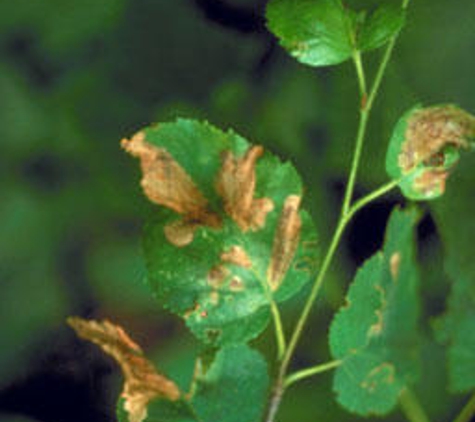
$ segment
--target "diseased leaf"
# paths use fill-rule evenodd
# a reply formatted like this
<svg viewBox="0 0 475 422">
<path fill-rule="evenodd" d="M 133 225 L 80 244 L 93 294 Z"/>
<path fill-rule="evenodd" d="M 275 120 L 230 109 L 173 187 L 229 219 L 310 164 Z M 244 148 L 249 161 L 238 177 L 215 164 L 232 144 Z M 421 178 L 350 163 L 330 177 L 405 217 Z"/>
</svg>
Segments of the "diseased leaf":
<svg viewBox="0 0 475 422">
<path fill-rule="evenodd" d="M 181 316 L 196 336 L 207 343 L 218 345 L 246 341 L 258 335 L 268 323 L 271 301 L 283 301 L 296 294 L 309 279 L 316 266 L 316 238 L 314 226 L 308 214 L 300 209 L 302 188 L 299 176 L 291 164 L 281 162 L 259 146 L 252 146 L 244 139 L 232 132 L 223 132 L 208 124 L 189 120 L 179 120 L 146 129 L 130 139 L 121 141 L 125 148 L 140 159 L 143 174 L 142 185 L 150 200 L 165 207 L 148 226 L 145 233 L 144 246 L 149 281 L 157 296 L 167 308 Z"/>
<path fill-rule="evenodd" d="M 294 57 L 300 62 L 313 66 L 322 66 L 338 64 L 350 58 L 352 54 L 352 20 L 354 16 L 345 10 L 339 0 L 305 0 L 301 1 L 287 0 L 272 0 L 268 3 L 266 15 L 269 29 L 279 38 L 282 46 Z"/>
<path fill-rule="evenodd" d="M 70 317 L 67 322 L 75 330 L 79 337 L 90 341 L 100 346 L 102 350 L 114 358 L 121 367 L 125 380 L 121 396 L 124 400 L 123 407 L 128 415 L 128 422 L 141 422 L 147 419 L 147 405 L 156 398 L 164 398 L 170 401 L 178 401 L 182 395 L 175 383 L 157 372 L 153 364 L 145 358 L 141 349 L 127 334 L 120 326 L 113 324 L 106 320 L 101 322 L 89 321 L 74 317 Z"/>
<path fill-rule="evenodd" d="M 413 200 L 429 200 L 441 196 L 445 191 L 446 180 L 452 169 L 459 159 L 461 150 L 469 148 L 469 140 L 475 136 L 475 117 L 453 105 L 442 105 L 425 108 L 416 106 L 405 113 L 395 126 L 386 157 L 386 170 L 392 179 L 401 179 L 399 185 L 404 195 Z"/>
<path fill-rule="evenodd" d="M 443 201 L 435 202 L 432 206 L 436 223 L 443 241 L 446 254 L 445 270 L 452 280 L 451 292 L 447 302 L 447 309 L 444 315 L 436 321 L 435 327 L 438 341 L 447 345 L 449 389 L 454 392 L 465 392 L 475 389 L 475 261 L 473 257 L 473 243 L 475 236 L 475 227 L 473 223 L 474 183 L 474 174 L 475 156 L 471 155 L 460 164 L 449 181 L 450 186 Z"/>
<path fill-rule="evenodd" d="M 336 370 L 334 378 L 334 388 L 338 400 L 345 408 L 360 415 L 381 414 L 387 413 L 396 405 L 400 391 L 409 383 L 414 382 L 418 374 L 417 320 L 418 306 L 416 290 L 418 277 L 413 258 L 413 229 L 418 217 L 415 210 L 403 211 L 397 210 L 391 215 L 387 228 L 385 244 L 383 250 L 369 259 L 358 272 L 347 294 L 346 303 L 334 317 L 330 330 L 330 347 L 333 358 L 341 360 L 341 364 Z"/>
<path fill-rule="evenodd" d="M 358 31 L 357 38 L 357 47 L 362 51 L 366 51 L 378 48 L 385 44 L 402 29 L 405 21 L 405 15 L 404 10 L 397 6 L 390 4 L 383 4 L 366 18 Z"/>
<path fill-rule="evenodd" d="M 266 362 L 260 353 L 243 344 L 227 346 L 217 352 L 205 370 L 199 358 L 191 392 L 175 401 L 166 400 L 158 397 L 148 403 L 148 413 L 144 422 L 256 422 L 260 420 L 265 406 L 269 383 L 269 379 Z M 128 422 L 122 399 L 120 399 L 117 408 L 119 422 Z"/>
<path fill-rule="evenodd" d="M 269 382 L 266 362 L 258 352 L 242 344 L 225 347 L 218 352 L 213 362 L 207 371 L 198 375 L 196 381 L 196 391 L 191 401 L 200 419 L 204 422 L 256 422 L 261 420 L 267 397 Z"/>
</svg>

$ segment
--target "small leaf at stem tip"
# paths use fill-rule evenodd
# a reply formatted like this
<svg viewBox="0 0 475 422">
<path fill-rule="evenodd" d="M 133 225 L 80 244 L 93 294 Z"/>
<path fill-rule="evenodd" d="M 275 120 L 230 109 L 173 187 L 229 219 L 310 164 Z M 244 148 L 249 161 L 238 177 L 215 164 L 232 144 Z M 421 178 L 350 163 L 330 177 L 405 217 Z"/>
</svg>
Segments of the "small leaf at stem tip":
<svg viewBox="0 0 475 422">
<path fill-rule="evenodd" d="M 254 146 L 232 131 L 224 132 L 207 123 L 183 119 L 161 124 L 146 128 L 130 140 L 123 141 L 125 148 L 135 156 L 139 157 L 148 198 L 153 202 L 167 208 L 159 210 L 145 230 L 144 247 L 149 282 L 156 296 L 165 307 L 181 316 L 194 334 L 205 343 L 215 346 L 244 342 L 256 337 L 266 327 L 272 314 L 271 305 L 286 300 L 296 294 L 311 278 L 317 265 L 317 246 L 315 229 L 309 214 L 300 208 L 303 188 L 298 173 L 290 163 L 284 163 L 260 146 Z"/>
<path fill-rule="evenodd" d="M 289 0 L 271 0 L 268 4 L 266 14 L 268 27 L 280 40 L 281 45 L 294 57 L 300 62 L 312 66 L 324 66 L 338 64 L 351 58 L 353 52 L 352 37 L 352 22 L 355 17 L 354 13 L 344 8 L 339 0 L 303 0 L 299 1 Z"/>
<path fill-rule="evenodd" d="M 404 11 L 399 7 L 387 4 L 383 4 L 375 9 L 359 11 L 352 10 L 340 0 L 272 0 L 268 3 L 266 15 L 268 27 L 279 39 L 282 46 L 294 57 L 300 62 L 312 66 L 323 66 L 339 64 L 351 58 L 356 50 L 367 51 L 375 49 L 384 45 L 401 30 L 404 24 Z"/>
<path fill-rule="evenodd" d="M 419 214 L 413 209 L 408 211 L 397 210 L 393 212 L 388 223 L 384 248 L 365 262 L 358 271 L 346 297 L 346 305 L 339 310 L 333 319 L 330 330 L 330 347 L 333 358 L 342 361 L 335 371 L 334 386 L 338 402 L 351 412 L 366 416 L 374 414 L 381 415 L 388 413 L 396 406 L 400 392 L 417 378 L 419 370 L 418 359 L 418 342 L 417 319 L 418 314 L 417 285 L 418 279 L 416 267 L 413 261 L 413 229 Z"/>
<path fill-rule="evenodd" d="M 475 117 L 454 105 L 449 104 L 424 108 L 416 106 L 406 112 L 396 125 L 389 146 L 386 159 L 386 168 L 389 175 L 395 179 L 402 179 L 399 185 L 404 195 L 413 200 L 429 200 L 439 197 L 444 193 L 447 179 L 454 166 L 459 159 L 461 150 L 468 150 L 470 146 L 469 142 L 475 135 Z"/>
<path fill-rule="evenodd" d="M 141 349 L 127 334 L 121 327 L 106 320 L 100 322 L 91 320 L 86 320 L 76 317 L 70 317 L 67 322 L 76 332 L 79 337 L 92 342 L 99 346 L 106 353 L 113 357 L 121 367 L 125 380 L 121 396 L 124 400 L 124 409 L 128 414 L 129 422 L 143 422 L 147 417 L 147 407 L 149 402 L 157 398 L 163 398 L 173 402 L 179 400 L 181 394 L 175 383 L 157 372 L 152 363 L 145 358 Z"/>
<path fill-rule="evenodd" d="M 401 30 L 404 25 L 405 19 L 405 12 L 401 7 L 390 4 L 383 4 L 366 17 L 357 29 L 357 48 L 362 51 L 367 51 L 375 49 L 384 45 Z"/>
</svg>

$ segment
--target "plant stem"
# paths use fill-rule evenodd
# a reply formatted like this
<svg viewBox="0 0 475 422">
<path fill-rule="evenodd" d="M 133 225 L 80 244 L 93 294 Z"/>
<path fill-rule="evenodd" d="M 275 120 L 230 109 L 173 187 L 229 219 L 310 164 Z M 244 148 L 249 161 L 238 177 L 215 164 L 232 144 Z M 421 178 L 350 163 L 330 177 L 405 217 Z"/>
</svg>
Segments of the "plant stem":
<svg viewBox="0 0 475 422">
<path fill-rule="evenodd" d="M 475 393 L 474 393 L 459 414 L 454 420 L 453 422 L 470 422 L 470 421 L 475 414 Z"/>
<path fill-rule="evenodd" d="M 341 364 L 341 360 L 335 360 L 322 364 L 321 364 L 308 368 L 298 371 L 290 375 L 285 379 L 284 383 L 284 387 L 286 388 L 298 381 L 327 371 L 333 369 L 337 367 Z"/>
<path fill-rule="evenodd" d="M 328 249 L 323 260 L 322 265 L 290 339 L 289 343 L 283 355 L 271 398 L 265 422 L 273 422 L 277 413 L 286 386 L 285 379 L 288 367 L 309 315 L 323 283 L 326 274 L 340 241 L 342 235 L 348 223 L 356 212 L 373 200 L 387 192 L 397 185 L 396 181 L 390 182 L 358 201 L 352 207 L 351 205 L 356 178 L 363 147 L 369 115 L 396 42 L 397 34 L 391 38 L 378 68 L 369 96 L 367 98 L 366 80 L 360 52 L 356 49 L 353 55 L 353 60 L 355 65 L 361 97 L 359 122 L 352 161 L 347 185 L 345 191 L 341 214 Z M 410 0 L 402 0 L 402 8 L 406 9 Z M 420 422 L 425 421 L 421 418 Z"/>
<path fill-rule="evenodd" d="M 368 110 L 371 108 L 376 97 L 388 64 L 392 54 L 392 52 L 396 43 L 398 34 L 397 34 L 391 38 L 387 46 L 382 59 L 379 66 L 371 89 L 367 101 L 366 106 Z M 402 0 L 402 9 L 406 10 L 410 1 L 411 0 Z"/>
<path fill-rule="evenodd" d="M 369 108 L 365 107 L 366 108 L 360 109 L 360 115 L 358 128 L 352 162 L 344 197 L 342 209 L 342 216 L 346 215 L 349 209 L 353 194 L 358 169 L 362 151 L 367 124 L 369 115 Z"/>
<path fill-rule="evenodd" d="M 399 399 L 399 403 L 401 408 L 407 419 L 411 422 L 429 422 L 429 419 L 414 393 L 410 390 L 406 388 L 401 393 Z"/>
<path fill-rule="evenodd" d="M 271 309 L 273 317 L 278 353 L 278 360 L 280 361 L 284 354 L 286 347 L 286 343 L 285 336 L 283 328 L 281 316 L 278 307 L 274 301 L 275 300 L 271 300 Z"/>
<path fill-rule="evenodd" d="M 347 213 L 346 218 L 351 219 L 352 216 L 362 208 L 371 202 L 387 193 L 393 189 L 398 186 L 402 178 L 401 179 L 393 180 L 383 185 L 379 188 L 366 195 L 355 202 Z"/>
<path fill-rule="evenodd" d="M 361 53 L 359 50 L 355 50 L 353 54 L 353 61 L 355 66 L 358 82 L 360 94 L 362 101 L 366 96 L 367 94 L 366 79 L 363 66 L 362 60 Z"/>
</svg>

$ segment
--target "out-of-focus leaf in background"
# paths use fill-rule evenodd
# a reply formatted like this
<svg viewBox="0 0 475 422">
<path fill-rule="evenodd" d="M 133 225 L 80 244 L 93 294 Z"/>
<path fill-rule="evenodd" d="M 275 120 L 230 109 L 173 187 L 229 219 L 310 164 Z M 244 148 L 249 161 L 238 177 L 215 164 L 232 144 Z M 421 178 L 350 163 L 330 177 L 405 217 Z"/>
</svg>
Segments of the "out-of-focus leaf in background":
<svg viewBox="0 0 475 422">
<path fill-rule="evenodd" d="M 0 413 L 21 415 L 40 421 L 114 421 L 114 402 L 119 390 L 116 369 L 96 351 L 76 340 L 64 326 L 65 315 L 113 318 L 127 326 L 144 347 L 172 358 L 189 345 L 182 323 L 156 307 L 146 290 L 144 266 L 138 248 L 143 220 L 154 213 L 138 189 L 136 166 L 119 149 L 118 140 L 155 121 L 172 119 L 177 116 L 205 118 L 223 127 L 233 127 L 252 142 L 259 141 L 272 151 L 293 162 L 306 183 L 306 204 L 315 218 L 321 246 L 325 246 L 333 224 L 350 160 L 358 109 L 357 88 L 351 63 L 330 69 L 312 70 L 289 58 L 264 28 L 265 1 L 239 0 L 184 0 L 28 1 L 20 0 L 0 3 L 0 193 Z M 384 159 L 390 134 L 399 116 L 412 104 L 452 102 L 471 112 L 475 111 L 475 65 L 473 27 L 475 3 L 469 0 L 455 2 L 418 0 L 411 2 L 404 28 L 377 101 L 363 157 L 357 195 L 385 182 Z M 297 356 L 297 365 L 313 364 L 316 356 L 328 355 L 325 333 L 333 310 L 340 305 L 353 270 L 380 247 L 390 205 L 404 200 L 396 193 L 359 214 L 351 226 L 324 288 L 325 293 Z M 331 395 L 331 377 L 323 376 L 320 384 L 310 380 L 294 387 L 282 405 L 282 420 L 348 420 L 348 415 L 338 407 Z M 420 381 L 424 404 L 433 408 L 434 416 L 454 414 L 454 400 L 441 401 L 441 385 L 444 367 L 436 362 Z M 422 288 L 431 300 L 424 312 L 434 315 L 443 313 L 449 287 L 443 274 L 422 275 Z M 289 321 L 299 310 L 297 298 L 284 308 Z M 422 250 L 429 250 L 439 232 L 429 229 L 433 235 L 423 237 Z M 475 200 L 469 196 L 463 206 L 468 214 L 466 230 Z M 264 350 L 271 350 L 271 336 L 259 340 Z M 368 66 L 372 72 L 378 53 L 369 53 Z M 363 1 L 347 2 L 355 11 Z M 454 224 L 464 218 L 463 211 L 453 217 Z M 439 202 L 449 208 L 448 195 Z"/>
</svg>

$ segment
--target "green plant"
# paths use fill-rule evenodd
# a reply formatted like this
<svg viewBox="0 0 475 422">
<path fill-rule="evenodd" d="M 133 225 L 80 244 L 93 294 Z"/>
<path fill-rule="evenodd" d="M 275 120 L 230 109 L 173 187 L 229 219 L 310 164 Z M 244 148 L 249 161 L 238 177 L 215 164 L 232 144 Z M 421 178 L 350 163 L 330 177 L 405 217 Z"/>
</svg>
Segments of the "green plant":
<svg viewBox="0 0 475 422">
<path fill-rule="evenodd" d="M 399 405 L 410 421 L 421 422 L 429 420 L 412 389 L 420 374 L 419 274 L 415 259 L 413 233 L 421 214 L 416 203 L 393 211 L 388 223 L 384 247 L 361 267 L 349 289 L 344 306 L 334 315 L 329 332 L 329 345 L 333 360 L 292 372 L 290 364 L 345 229 L 359 210 L 398 186 L 409 201 L 430 201 L 445 194 L 446 181 L 462 154 L 473 148 L 475 117 L 452 104 L 412 107 L 396 124 L 387 150 L 386 169 L 391 181 L 355 201 L 354 191 L 368 120 L 398 36 L 405 23 L 408 0 L 399 5 L 389 1 L 360 11 L 343 5 L 340 0 L 270 0 L 267 11 L 268 26 L 288 52 L 302 63 L 313 67 L 333 65 L 353 60 L 360 94 L 359 124 L 341 211 L 330 245 L 323 249 L 309 214 L 301 209 L 303 187 L 295 168 L 231 131 L 224 132 L 207 123 L 184 119 L 147 128 L 121 143 L 126 151 L 140 160 L 143 190 L 150 201 L 160 206 L 146 228 L 143 242 L 150 287 L 164 307 L 181 317 L 203 345 L 188 390 L 158 372 L 140 349 L 118 325 L 72 318 L 68 321 L 81 337 L 97 343 L 121 365 L 126 381 L 117 409 L 120 421 L 179 422 L 240 422 L 275 421 L 283 394 L 296 382 L 333 369 L 335 398 L 345 409 L 360 416 L 385 415 Z M 433 207 L 440 220 L 447 247 L 445 271 L 454 281 L 445 315 L 434 321 L 434 332 L 439 342 L 447 346 L 449 388 L 455 392 L 469 392 L 475 388 L 475 282 L 469 242 L 459 224 L 450 224 L 451 203 L 449 198 Z M 308 282 L 313 283 L 301 313 L 289 335 L 284 328 L 280 305 L 295 296 Z M 275 332 L 276 354 L 269 376 L 266 360 L 247 343 L 259 336 L 272 323 Z M 371 84 L 368 80 L 362 54 L 383 47 L 383 53 Z M 470 180 L 463 171 L 448 190 L 470 197 Z M 459 422 L 468 421 L 475 410 L 473 397 L 455 420 Z"/>
</svg>

